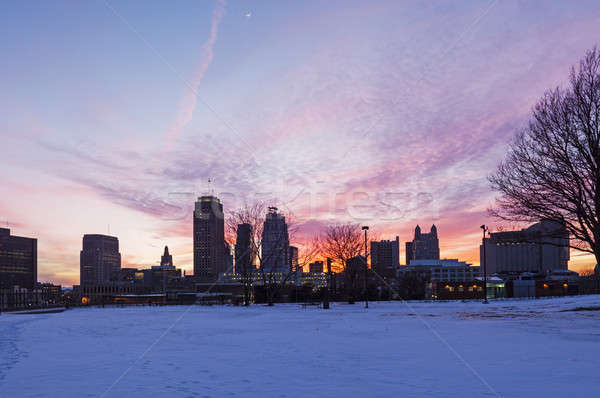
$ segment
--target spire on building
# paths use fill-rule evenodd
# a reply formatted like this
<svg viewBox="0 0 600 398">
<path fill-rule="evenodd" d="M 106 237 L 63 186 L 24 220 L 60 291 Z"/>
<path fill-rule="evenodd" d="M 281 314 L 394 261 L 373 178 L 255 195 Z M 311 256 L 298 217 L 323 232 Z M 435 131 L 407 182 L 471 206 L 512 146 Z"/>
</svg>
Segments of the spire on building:
<svg viewBox="0 0 600 398">
<path fill-rule="evenodd" d="M 172 255 L 169 254 L 168 246 L 165 246 L 164 253 L 161 259 L 160 265 L 163 266 L 173 266 Z"/>
</svg>

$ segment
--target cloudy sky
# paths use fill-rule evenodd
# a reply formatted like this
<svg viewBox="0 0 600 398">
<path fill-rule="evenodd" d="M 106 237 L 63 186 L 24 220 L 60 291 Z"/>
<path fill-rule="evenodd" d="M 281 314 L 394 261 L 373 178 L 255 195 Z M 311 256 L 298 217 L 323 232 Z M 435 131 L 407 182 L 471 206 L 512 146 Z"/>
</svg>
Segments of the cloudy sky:
<svg viewBox="0 0 600 398">
<path fill-rule="evenodd" d="M 118 1 L 114 0 L 68 1 L 3 2 L 0 18 L 0 110 L 0 220 L 16 234 L 38 238 L 39 280 L 69 284 L 78 283 L 81 240 L 83 233 L 110 233 L 119 237 L 124 265 L 146 267 L 159 261 L 163 246 L 168 244 L 178 266 L 192 270 L 191 208 L 195 197 L 212 189 L 223 200 L 226 210 L 259 199 L 275 199 L 279 206 L 294 213 L 302 228 L 298 240 L 311 235 L 333 220 L 367 223 L 379 237 L 409 240 L 416 224 L 427 230 L 433 222 L 438 226 L 442 256 L 479 263 L 480 224 L 498 225 L 485 214 L 494 197 L 485 178 L 503 157 L 510 138 L 526 123 L 531 109 L 544 90 L 566 83 L 570 67 L 599 39 L 600 5 L 597 1 L 473 1 L 469 2 L 349 1 Z M 572 253 L 571 268 L 578 270 L 594 263 L 591 258 Z"/>
</svg>

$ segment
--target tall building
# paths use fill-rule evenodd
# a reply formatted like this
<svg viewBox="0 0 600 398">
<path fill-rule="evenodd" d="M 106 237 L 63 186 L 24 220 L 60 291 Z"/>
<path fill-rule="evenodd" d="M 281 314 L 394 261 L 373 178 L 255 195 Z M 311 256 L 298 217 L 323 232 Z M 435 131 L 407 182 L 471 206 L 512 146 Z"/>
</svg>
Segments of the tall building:
<svg viewBox="0 0 600 398">
<path fill-rule="evenodd" d="M 292 272 L 298 271 L 299 262 L 298 253 L 298 247 L 293 246 L 289 246 L 288 253 L 289 263 L 290 261 L 289 267 L 289 271 Z"/>
<path fill-rule="evenodd" d="M 263 270 L 266 272 L 277 272 L 288 273 L 290 264 L 289 255 L 289 238 L 287 224 L 284 216 L 278 213 L 276 207 L 269 207 L 263 227 L 261 249 Z"/>
<path fill-rule="evenodd" d="M 173 266 L 173 262 L 172 255 L 169 254 L 168 246 L 165 246 L 164 253 L 161 258 L 160 266 Z"/>
<path fill-rule="evenodd" d="M 516 276 L 524 272 L 539 273 L 548 273 L 554 270 L 567 270 L 570 257 L 569 248 L 569 233 L 563 225 L 553 221 L 544 220 L 519 231 L 510 231 L 491 233 L 489 237 L 484 240 L 486 250 L 487 270 L 488 275 L 496 273 L 505 276 Z M 483 267 L 483 246 L 480 245 L 480 263 Z"/>
<path fill-rule="evenodd" d="M 223 272 L 230 273 L 234 271 L 234 257 L 232 253 L 232 249 L 230 244 L 228 242 L 224 241 L 224 264 L 222 273 Z"/>
<path fill-rule="evenodd" d="M 254 269 L 254 258 L 252 244 L 252 225 L 245 223 L 241 224 L 238 224 L 237 231 L 235 249 L 235 271 L 239 274 L 246 274 Z"/>
<path fill-rule="evenodd" d="M 80 253 L 80 286 L 108 283 L 117 275 L 121 268 L 121 256 L 119 252 L 119 245 L 118 238 L 110 236 L 95 234 L 87 234 L 83 236 L 82 249 Z"/>
<path fill-rule="evenodd" d="M 405 246 L 406 252 L 406 264 L 409 265 L 411 260 L 419 260 L 440 259 L 439 243 L 436 226 L 433 224 L 429 233 L 422 233 L 419 225 L 417 225 L 415 229 L 414 239 L 410 242 L 406 242 Z"/>
<path fill-rule="evenodd" d="M 224 223 L 223 206 L 218 198 L 214 196 L 201 196 L 195 203 L 195 208 L 193 218 L 194 270 L 194 276 L 200 279 L 213 281 L 217 280 L 219 273 L 226 271 L 224 257 Z"/>
<path fill-rule="evenodd" d="M 382 276 L 389 274 L 392 276 L 399 265 L 399 238 L 397 235 L 395 240 L 371 241 L 371 266 L 374 272 L 375 272 Z"/>
<path fill-rule="evenodd" d="M 0 289 L 8 289 L 17 286 L 22 288 L 33 289 L 37 283 L 37 239 L 15 236 L 10 234 L 10 229 L 0 228 Z"/>
</svg>

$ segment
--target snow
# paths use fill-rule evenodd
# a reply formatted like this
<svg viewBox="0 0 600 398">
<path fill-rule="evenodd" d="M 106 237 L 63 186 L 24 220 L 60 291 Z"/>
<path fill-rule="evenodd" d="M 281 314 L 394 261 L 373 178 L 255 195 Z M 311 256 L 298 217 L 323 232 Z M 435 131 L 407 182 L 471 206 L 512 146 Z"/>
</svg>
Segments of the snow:
<svg viewBox="0 0 600 398">
<path fill-rule="evenodd" d="M 600 307 L 600 295 L 548 299 L 492 301 L 488 306 L 477 302 L 374 302 L 367 311 L 362 304 L 334 304 L 330 311 L 288 303 L 272 307 L 192 306 L 101 308 L 72 309 L 58 314 L 0 315 L 0 397 L 217 397 L 230 396 L 285 397 L 312 396 L 324 397 L 505 396 L 600 396 L 600 311 L 562 311 L 579 307 Z"/>
</svg>

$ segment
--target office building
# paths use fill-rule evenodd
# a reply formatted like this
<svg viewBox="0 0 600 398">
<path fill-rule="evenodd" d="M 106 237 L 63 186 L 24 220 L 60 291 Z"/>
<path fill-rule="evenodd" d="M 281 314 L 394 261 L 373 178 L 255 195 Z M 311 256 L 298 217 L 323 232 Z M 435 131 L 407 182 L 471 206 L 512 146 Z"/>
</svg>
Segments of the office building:
<svg viewBox="0 0 600 398">
<path fill-rule="evenodd" d="M 224 242 L 224 264 L 223 269 L 220 273 L 229 273 L 234 271 L 234 254 L 233 256 L 231 245 L 225 241 Z"/>
<path fill-rule="evenodd" d="M 262 246 L 261 250 L 262 258 L 262 267 L 265 272 L 274 272 L 285 273 L 289 272 L 290 263 L 289 256 L 289 238 L 287 225 L 284 215 L 278 213 L 277 207 L 269 207 L 263 227 L 262 238 Z"/>
<path fill-rule="evenodd" d="M 25 288 L 31 290 L 37 285 L 37 239 L 10 235 L 10 229 L 0 228 L 0 289 L 11 289 L 15 287 Z"/>
<path fill-rule="evenodd" d="M 223 206 L 218 198 L 214 196 L 201 196 L 195 203 L 195 207 L 193 217 L 193 236 L 194 258 L 194 277 L 200 280 L 209 281 L 216 281 L 220 272 L 226 272 L 225 266 L 224 251 L 224 223 Z"/>
<path fill-rule="evenodd" d="M 160 265 L 164 267 L 167 266 L 174 266 L 173 262 L 172 255 L 169 254 L 168 246 L 165 246 L 164 251 L 164 252 L 161 258 Z"/>
<path fill-rule="evenodd" d="M 121 268 L 121 255 L 119 252 L 119 245 L 118 238 L 99 234 L 88 234 L 83 236 L 83 240 L 82 249 L 80 253 L 80 285 L 83 287 L 89 285 L 95 285 L 109 283 L 119 272 Z"/>
<path fill-rule="evenodd" d="M 544 220 L 519 231 L 509 231 L 492 233 L 484 240 L 486 251 L 487 271 L 488 275 L 495 274 L 506 276 L 517 276 L 525 272 L 537 274 L 547 274 L 555 270 L 567 270 L 570 257 L 569 248 L 569 234 L 564 225 L 553 221 Z M 480 245 L 480 262 L 483 266 L 483 246 Z"/>
<path fill-rule="evenodd" d="M 323 261 L 316 261 L 314 262 L 309 264 L 309 272 L 312 273 L 322 273 L 323 271 Z"/>
<path fill-rule="evenodd" d="M 409 265 L 412 260 L 439 259 L 440 257 L 439 243 L 436 226 L 432 225 L 429 233 L 422 233 L 420 226 L 417 225 L 415 229 L 414 238 L 412 242 L 406 242 L 405 246 L 406 252 L 406 264 Z"/>
<path fill-rule="evenodd" d="M 371 241 L 371 266 L 372 270 L 382 277 L 390 277 L 394 275 L 396 270 L 399 265 L 399 238 L 397 235 L 395 240 Z"/>
<path fill-rule="evenodd" d="M 429 260 L 412 260 L 410 265 L 399 267 L 399 277 L 408 274 L 406 273 L 418 274 L 428 281 L 461 282 L 471 281 L 480 275 L 480 267 L 474 267 L 470 264 L 456 259 L 433 259 Z"/>
<path fill-rule="evenodd" d="M 254 270 L 254 254 L 252 244 L 252 225 L 245 223 L 237 225 L 237 230 L 235 248 L 235 272 L 239 274 L 243 275 Z"/>
</svg>

